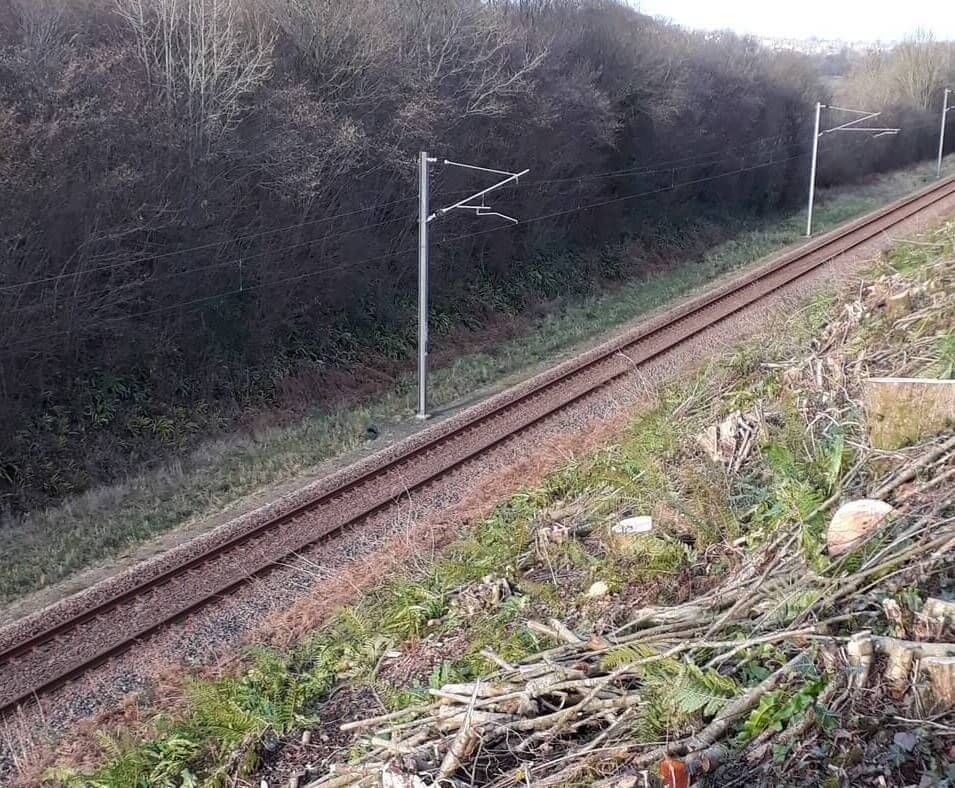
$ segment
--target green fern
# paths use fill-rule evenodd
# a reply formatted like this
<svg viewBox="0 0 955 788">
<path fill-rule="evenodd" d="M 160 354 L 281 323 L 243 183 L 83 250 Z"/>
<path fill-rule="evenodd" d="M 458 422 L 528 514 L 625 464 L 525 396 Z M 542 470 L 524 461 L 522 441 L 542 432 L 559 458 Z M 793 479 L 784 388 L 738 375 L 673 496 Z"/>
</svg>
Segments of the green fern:
<svg viewBox="0 0 955 788">
<path fill-rule="evenodd" d="M 331 634 L 337 639 L 344 640 L 367 638 L 374 633 L 375 629 L 374 623 L 366 614 L 365 610 L 356 606 L 348 606 L 339 610 L 335 618 Z"/>
<path fill-rule="evenodd" d="M 927 375 L 931 375 L 943 379 L 955 379 L 955 329 L 940 334 L 935 345 L 934 352 L 935 359 L 926 370 Z"/>
<path fill-rule="evenodd" d="M 715 715 L 740 689 L 736 681 L 711 669 L 703 670 L 694 663 L 668 659 L 648 664 L 643 672 L 643 693 L 646 703 L 635 726 L 635 734 L 643 741 L 654 741 L 665 735 L 676 735 L 695 721 Z"/>
<path fill-rule="evenodd" d="M 106 764 L 84 780 L 74 781 L 70 788 L 106 788 L 106 786 L 141 786 L 145 787 L 149 785 L 148 777 L 156 761 L 156 753 L 150 748 L 139 748 L 133 739 L 126 737 L 112 736 L 104 732 L 99 732 L 96 737 L 98 744 L 108 756 Z"/>
<path fill-rule="evenodd" d="M 601 659 L 601 666 L 604 670 L 612 671 L 629 664 L 658 655 L 657 651 L 646 645 L 637 643 L 637 644 L 622 646 L 611 650 L 604 655 Z"/>
<path fill-rule="evenodd" d="M 845 460 L 847 454 L 844 434 L 840 431 L 835 437 L 832 442 L 820 450 L 821 455 L 820 460 L 826 469 L 826 480 L 827 488 L 830 493 L 834 490 L 841 476 L 842 471 L 846 464 Z"/>
<path fill-rule="evenodd" d="M 465 675 L 459 667 L 449 660 L 444 660 L 434 667 L 429 678 L 428 687 L 432 689 L 438 689 L 452 682 L 468 680 L 469 676 Z"/>
<path fill-rule="evenodd" d="M 408 582 L 398 584 L 390 590 L 392 600 L 384 616 L 384 629 L 401 637 L 419 636 L 429 621 L 441 619 L 448 610 L 447 600 L 444 594 L 434 590 L 421 583 Z"/>
<path fill-rule="evenodd" d="M 199 744 L 189 738 L 173 736 L 159 743 L 156 754 L 156 763 L 149 776 L 147 783 L 151 786 L 174 788 L 180 786 L 194 785 L 195 781 L 190 771 L 183 765 L 190 762 L 196 755 L 199 749 Z"/>
<path fill-rule="evenodd" d="M 392 639 L 382 636 L 375 636 L 359 642 L 345 644 L 342 655 L 342 668 L 339 673 L 344 677 L 356 679 L 369 675 L 378 663 L 381 657 L 392 645 Z"/>
<path fill-rule="evenodd" d="M 671 699 L 676 707 L 685 714 L 692 714 L 698 712 L 707 717 L 715 715 L 725 704 L 727 700 L 738 693 L 739 685 L 731 677 L 722 675 L 712 669 L 702 670 L 694 663 L 688 662 L 683 664 L 683 670 L 673 686 Z"/>
<path fill-rule="evenodd" d="M 673 729 L 672 721 L 669 712 L 663 705 L 649 700 L 641 710 L 634 724 L 633 733 L 637 740 L 642 743 L 649 743 L 658 741 Z"/>
<path fill-rule="evenodd" d="M 770 595 L 772 615 L 772 621 L 781 626 L 786 625 L 812 606 L 819 598 L 819 592 L 814 589 L 806 589 L 800 590 L 793 588 L 787 588 Z"/>
<path fill-rule="evenodd" d="M 54 766 L 46 769 L 43 773 L 41 779 L 44 784 L 51 783 L 64 788 L 100 788 L 97 784 L 86 778 L 76 770 L 72 768 L 63 766 Z"/>
</svg>

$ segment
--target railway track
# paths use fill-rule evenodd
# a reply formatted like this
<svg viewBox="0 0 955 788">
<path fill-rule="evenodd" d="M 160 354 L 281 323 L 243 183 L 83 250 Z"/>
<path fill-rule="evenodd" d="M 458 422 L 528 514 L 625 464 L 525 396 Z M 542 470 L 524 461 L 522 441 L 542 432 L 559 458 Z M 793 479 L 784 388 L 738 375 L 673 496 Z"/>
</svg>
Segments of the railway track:
<svg viewBox="0 0 955 788">
<path fill-rule="evenodd" d="M 222 528 L 25 619 L 0 630 L 0 713 L 74 678 L 169 623 L 222 596 L 301 549 L 380 510 L 392 502 L 556 412 L 629 371 L 955 193 L 955 178 L 948 178 L 860 218 L 783 255 L 744 276 L 684 304 L 600 346 L 443 421 L 327 478 L 307 501 L 284 512 Z"/>
</svg>

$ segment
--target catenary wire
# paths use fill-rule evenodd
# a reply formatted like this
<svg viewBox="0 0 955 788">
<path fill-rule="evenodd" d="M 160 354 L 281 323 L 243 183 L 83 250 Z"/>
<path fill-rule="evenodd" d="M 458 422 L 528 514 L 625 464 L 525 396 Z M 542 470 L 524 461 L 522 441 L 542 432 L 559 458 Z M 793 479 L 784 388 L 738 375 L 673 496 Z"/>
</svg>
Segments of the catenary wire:
<svg viewBox="0 0 955 788">
<path fill-rule="evenodd" d="M 227 241 L 219 241 L 184 249 L 153 255 L 149 255 L 124 261 L 36 279 L 7 285 L 0 285 L 0 292 L 8 292 L 34 285 L 48 283 L 86 275 L 179 255 L 262 236 L 274 232 L 280 232 L 290 229 L 297 229 L 310 223 L 303 223 L 298 225 L 235 238 Z M 270 250 L 264 254 L 268 254 L 315 243 L 353 233 L 405 220 L 406 216 L 396 218 L 333 233 L 313 239 L 296 243 L 276 250 Z M 231 263 L 242 259 L 249 259 L 263 253 L 251 253 L 243 257 L 232 258 Z M 318 218 L 313 223 L 331 220 L 337 216 Z M 382 203 L 386 205 L 394 203 Z"/>
<path fill-rule="evenodd" d="M 414 200 L 417 196 L 410 196 L 354 210 L 281 227 L 162 253 L 148 254 L 111 264 L 0 286 L 0 293 L 11 292 L 34 285 L 55 282 L 146 262 L 150 262 L 302 228 L 323 222 L 355 215 Z M 780 140 L 789 135 L 769 135 L 733 145 L 723 150 L 630 168 L 597 173 L 586 173 L 571 177 L 524 181 L 525 186 L 544 186 L 549 184 L 570 183 L 629 175 L 641 176 L 670 173 L 678 170 L 717 165 L 725 161 L 738 159 L 747 154 L 724 155 L 715 159 L 711 158 L 727 150 L 749 147 L 768 140 Z M 337 232 L 277 249 L 237 256 L 228 260 L 185 271 L 144 280 L 143 284 L 180 275 L 185 275 L 244 262 L 259 256 L 269 255 L 357 232 L 405 220 L 406 216 Z M 781 148 L 801 147 L 805 142 L 779 143 L 756 154 L 765 155 Z M 934 120 L 906 127 L 903 131 L 934 126 Z M 450 191 L 446 194 L 465 193 L 471 189 Z M 684 162 L 690 162 L 682 166 L 673 166 Z"/>
<path fill-rule="evenodd" d="M 273 256 L 280 253 L 356 232 L 406 220 L 410 221 L 413 217 L 398 217 L 394 219 L 326 235 L 320 238 L 299 242 L 274 249 L 241 255 L 222 261 L 181 271 L 164 274 L 126 283 L 121 286 L 124 291 L 136 287 L 152 286 L 155 282 L 168 280 L 222 268 L 240 265 L 265 256 Z M 48 310 L 54 305 L 47 303 L 13 307 L 7 312 L 19 314 Z M 92 268 L 48 278 L 49 281 L 76 277 L 82 274 L 93 273 L 103 270 L 109 270 L 114 266 L 104 266 L 96 268 Z M 102 289 L 84 293 L 84 297 L 91 298 L 112 293 L 114 289 Z M 724 157 L 723 161 L 736 160 L 739 156 Z M 721 161 L 711 161 L 706 166 L 713 166 Z M 602 177 L 608 174 L 598 174 L 591 177 Z M 670 168 L 659 172 L 671 172 Z M 576 178 L 567 180 L 579 180 Z"/>
<path fill-rule="evenodd" d="M 140 257 L 108 265 L 0 286 L 0 293 L 30 286 L 112 269 L 171 257 L 294 230 L 332 220 L 369 212 L 382 208 L 417 200 L 417 196 L 410 196 L 328 216 L 324 216 L 290 225 L 238 236 L 232 238 L 154 254 L 145 254 Z M 780 140 L 790 135 L 780 134 L 761 137 L 735 144 L 721 150 L 636 167 L 598 173 L 592 173 L 562 178 L 524 181 L 526 186 L 540 186 L 552 183 L 572 182 L 633 174 L 638 175 L 661 174 L 677 169 L 688 169 L 699 166 L 711 166 L 726 160 L 739 158 L 741 154 L 726 156 L 710 161 L 696 161 L 710 158 L 728 150 L 753 146 L 768 140 Z M 402 217 L 376 224 L 366 225 L 315 239 L 301 244 L 316 243 L 326 239 L 402 220 Z M 936 126 L 936 120 L 927 120 L 920 123 L 903 127 L 901 132 Z M 795 147 L 806 143 L 793 141 L 759 152 L 765 154 L 781 147 Z M 452 194 L 471 191 L 467 189 L 448 192 Z M 692 162 L 683 167 L 673 166 L 684 162 Z M 241 258 L 234 258 L 233 263 Z"/>
<path fill-rule="evenodd" d="M 729 171 L 613 198 L 525 219 L 520 224 L 492 228 L 453 236 L 435 241 L 438 246 L 522 225 L 531 224 L 633 199 L 656 195 L 687 186 L 696 185 L 727 177 L 782 164 L 807 156 L 808 152 L 798 154 Z M 201 305 L 215 300 L 303 279 L 313 276 L 354 267 L 379 259 L 387 258 L 414 251 L 413 247 L 309 272 L 296 276 L 248 286 L 202 298 L 170 305 L 151 311 L 103 319 L 110 322 L 133 319 L 192 305 Z M 58 332 L 26 342 L 6 346 L 12 348 L 31 345 L 38 341 L 75 333 L 71 330 Z M 257 255 L 226 261 L 220 265 L 233 264 Z M 78 329 L 85 330 L 98 326 L 99 322 L 95 321 Z M 319 242 L 324 239 L 316 239 L 299 245 Z M 913 127 L 917 128 L 931 125 L 926 122 Z M 261 254 L 274 254 L 274 249 Z M 821 153 L 826 148 L 819 148 Z"/>
<path fill-rule="evenodd" d="M 744 167 L 728 172 L 664 186 L 630 195 L 625 195 L 594 203 L 523 220 L 520 224 L 528 224 L 618 202 L 663 193 L 679 187 L 703 183 L 716 179 L 788 162 L 806 156 L 808 151 L 784 158 L 772 160 L 748 167 Z M 153 277 L 140 283 L 130 283 L 131 286 L 148 285 L 161 280 L 194 274 L 206 270 L 237 265 L 258 257 L 271 256 L 279 252 L 310 245 L 328 239 L 351 233 L 408 219 L 412 217 L 398 217 L 398 218 L 347 230 L 273 250 L 268 250 L 238 257 L 190 270 Z M 436 240 L 435 244 L 440 245 L 497 231 L 503 228 L 489 228 L 484 230 L 453 236 L 449 238 Z M 7 310 L 15 313 L 47 309 L 49 305 L 41 304 Z M 329 271 L 360 265 L 369 260 L 381 259 L 382 255 L 371 258 L 355 261 L 351 263 L 332 267 Z M 693 166 L 712 166 L 719 163 L 740 158 L 739 154 Z M 758 155 L 764 155 L 780 147 L 791 147 L 798 143 L 792 143 L 784 146 L 776 146 L 772 149 L 760 151 Z M 624 170 L 615 172 L 596 174 L 591 177 L 601 177 L 619 174 L 623 174 Z M 657 171 L 643 171 L 638 174 L 649 174 L 653 172 L 669 173 L 672 168 L 665 168 Z M 104 290 L 86 294 L 93 297 L 111 292 Z M 241 287 L 236 293 L 250 290 L 254 287 Z M 930 123 L 926 122 L 918 125 L 913 128 L 927 127 Z M 571 181 L 579 181 L 581 176 L 565 179 Z M 389 252 L 383 257 L 394 255 L 402 252 Z M 126 319 L 133 316 L 123 316 L 110 319 Z M 824 146 L 819 149 L 820 154 L 829 148 Z M 532 182 L 531 185 L 547 183 L 547 181 Z M 770 136 L 761 139 L 775 139 Z M 757 139 L 747 144 L 754 144 Z M 556 179 L 552 182 L 566 180 Z M 321 269 L 314 273 L 322 273 Z M 90 272 L 96 269 L 86 269 Z M 73 275 L 67 273 L 64 277 Z"/>
<path fill-rule="evenodd" d="M 338 237 L 402 221 L 411 221 L 413 217 L 402 216 L 325 235 L 319 238 L 299 242 L 274 249 L 240 255 L 221 261 L 177 272 L 152 276 L 147 279 L 127 283 L 124 287 L 143 286 L 181 276 L 188 276 L 210 270 L 232 266 L 259 258 L 310 245 Z M 0 286 L 0 293 L 18 291 L 30 285 L 55 282 L 110 270 L 142 262 L 146 262 L 222 245 L 239 240 L 260 237 L 267 233 L 259 233 L 240 237 L 231 241 L 214 242 L 199 246 L 112 264 L 88 268 L 81 270 L 4 286 Z M 528 186 L 540 186 L 552 183 L 573 182 L 634 173 L 641 176 L 659 173 L 669 173 L 677 169 L 687 169 L 698 166 L 714 166 L 723 162 L 741 158 L 738 154 L 698 164 L 675 168 L 666 167 L 655 170 L 644 170 L 638 169 L 589 174 L 569 178 L 524 182 Z M 24 307 L 15 307 L 7 311 L 18 312 L 36 311 L 48 307 L 41 304 Z M 110 289 L 85 294 L 92 296 L 109 293 Z M 793 143 L 785 146 L 776 146 L 773 150 L 783 147 L 792 147 Z M 400 201 L 394 201 L 380 205 L 390 205 Z M 768 151 L 763 151 L 759 155 L 765 155 Z M 663 162 L 656 166 L 667 164 Z M 445 194 L 457 193 L 452 191 Z M 305 226 L 301 224 L 294 227 Z"/>
<path fill-rule="evenodd" d="M 323 274 L 355 267 L 380 259 L 388 258 L 415 251 L 417 246 L 320 269 L 316 269 L 302 274 L 238 288 L 208 296 L 176 303 L 134 314 L 111 317 L 89 322 L 79 328 L 55 332 L 20 343 L 7 344 L 8 349 L 32 346 L 39 342 L 70 335 L 110 323 L 137 319 L 180 309 L 185 311 L 211 302 L 246 293 L 299 281 Z M 766 162 L 688 181 L 608 199 L 569 209 L 544 214 L 522 221 L 522 225 L 531 224 L 620 202 L 656 195 L 687 186 L 695 185 L 772 166 L 776 166 L 808 155 L 803 153 L 770 162 Z M 521 225 L 509 225 L 503 228 L 498 227 L 449 237 L 435 242 L 441 245 Z"/>
<path fill-rule="evenodd" d="M 84 292 L 82 296 L 91 297 L 107 295 L 116 291 L 151 285 L 157 282 L 188 276 L 207 271 L 231 266 L 235 266 L 267 256 L 274 256 L 280 253 L 320 243 L 329 239 L 364 230 L 382 226 L 400 221 L 408 221 L 409 217 L 403 216 L 395 219 L 364 226 L 306 241 L 299 242 L 272 249 L 264 250 L 185 270 L 156 275 L 149 278 L 125 283 L 121 286 Z M 42 303 L 8 309 L 6 313 L 20 313 L 45 309 L 51 305 Z M 89 273 L 97 269 L 86 269 L 83 273 Z"/>
<path fill-rule="evenodd" d="M 154 254 L 146 254 L 116 263 L 0 286 L 0 293 L 123 267 L 187 254 L 299 229 L 335 219 L 344 218 L 415 200 L 418 196 L 410 196 L 354 210 L 317 218 L 293 224 L 238 236 L 232 238 Z M 732 158 L 739 158 L 741 154 L 727 156 L 698 164 L 688 164 L 683 167 L 670 166 L 702 159 L 710 159 L 728 150 L 752 146 L 767 140 L 779 140 L 787 135 L 764 136 L 737 144 L 719 151 L 644 165 L 633 168 L 561 178 L 525 181 L 525 185 L 532 186 L 622 176 L 627 174 L 644 175 L 670 172 L 674 169 L 686 169 L 696 166 L 710 166 Z M 326 239 L 403 220 L 397 218 L 379 223 L 350 229 L 300 244 L 316 243 Z M 470 188 L 448 192 L 449 194 L 470 192 Z M 789 147 L 800 143 L 788 143 L 774 148 Z"/>
</svg>

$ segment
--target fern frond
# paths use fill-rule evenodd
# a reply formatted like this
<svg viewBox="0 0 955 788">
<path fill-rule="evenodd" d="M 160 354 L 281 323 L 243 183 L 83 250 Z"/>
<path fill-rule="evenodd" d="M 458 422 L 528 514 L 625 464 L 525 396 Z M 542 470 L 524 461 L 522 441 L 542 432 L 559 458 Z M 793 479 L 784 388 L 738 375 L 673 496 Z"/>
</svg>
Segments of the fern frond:
<svg viewBox="0 0 955 788">
<path fill-rule="evenodd" d="M 606 670 L 615 670 L 623 666 L 654 655 L 656 652 L 647 646 L 638 644 L 619 647 L 608 652 L 601 658 L 601 667 Z"/>
<path fill-rule="evenodd" d="M 109 758 L 118 758 L 122 753 L 122 747 L 121 742 L 107 731 L 100 730 L 95 733 L 96 743 L 104 752 Z"/>
<path fill-rule="evenodd" d="M 727 701 L 726 697 L 709 693 L 694 686 L 685 686 L 674 690 L 674 699 L 676 707 L 685 714 L 692 714 L 699 712 L 706 716 L 711 716 L 717 713 Z"/>
<path fill-rule="evenodd" d="M 52 766 L 44 771 L 41 779 L 45 783 L 53 783 L 64 786 L 66 788 L 90 788 L 95 784 L 84 779 L 80 772 L 72 768 L 64 766 Z"/>
<path fill-rule="evenodd" d="M 601 658 L 601 667 L 606 670 L 616 670 L 626 665 L 639 662 L 648 658 L 660 656 L 656 649 L 644 644 L 637 643 L 619 647 L 608 652 Z M 667 658 L 657 660 L 653 662 L 637 666 L 637 669 L 644 681 L 651 681 L 657 678 L 668 679 L 680 673 L 680 664 L 676 659 Z"/>
<path fill-rule="evenodd" d="M 642 708 L 633 728 L 634 736 L 641 742 L 647 743 L 659 741 L 667 733 L 670 726 L 670 717 L 666 710 L 656 703 L 650 702 Z"/>
<path fill-rule="evenodd" d="M 729 699 L 739 692 L 739 685 L 730 677 L 724 676 L 711 669 L 704 671 L 693 662 L 686 662 L 672 687 L 669 699 L 677 709 L 685 714 L 701 713 L 705 716 L 711 716 L 717 713 Z"/>
</svg>

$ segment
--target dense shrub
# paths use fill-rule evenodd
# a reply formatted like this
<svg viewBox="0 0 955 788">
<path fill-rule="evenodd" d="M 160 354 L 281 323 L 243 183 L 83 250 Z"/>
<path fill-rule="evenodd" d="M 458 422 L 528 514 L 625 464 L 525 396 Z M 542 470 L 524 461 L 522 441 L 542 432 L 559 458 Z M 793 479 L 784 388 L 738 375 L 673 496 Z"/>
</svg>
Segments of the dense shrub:
<svg viewBox="0 0 955 788">
<path fill-rule="evenodd" d="M 532 221 L 493 233 L 472 217 L 448 216 L 433 228 L 434 308 L 461 321 L 478 320 L 493 307 L 519 308 L 537 293 L 551 298 L 561 282 L 540 265 L 556 249 L 590 249 L 619 238 L 623 226 L 652 246 L 661 220 L 716 207 L 763 214 L 803 198 L 811 105 L 825 92 L 812 62 L 794 53 L 771 53 L 749 38 L 691 33 L 644 17 L 621 3 L 586 0 L 0 0 L 0 487 L 17 506 L 78 489 L 228 420 L 244 403 L 273 397 L 277 381 L 295 367 L 346 364 L 363 343 L 399 359 L 408 349 L 414 303 L 416 152 L 533 172 L 498 201 L 504 211 Z M 925 154 L 932 132 L 888 145 L 879 140 L 827 167 L 822 182 L 895 166 Z M 432 189 L 437 204 L 482 181 L 479 175 L 437 168 Z M 584 278 L 634 273 L 596 263 L 583 267 Z M 631 195 L 690 183 L 639 201 Z"/>
</svg>

